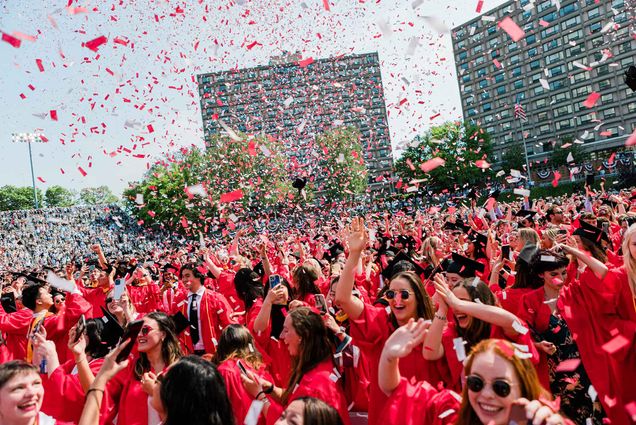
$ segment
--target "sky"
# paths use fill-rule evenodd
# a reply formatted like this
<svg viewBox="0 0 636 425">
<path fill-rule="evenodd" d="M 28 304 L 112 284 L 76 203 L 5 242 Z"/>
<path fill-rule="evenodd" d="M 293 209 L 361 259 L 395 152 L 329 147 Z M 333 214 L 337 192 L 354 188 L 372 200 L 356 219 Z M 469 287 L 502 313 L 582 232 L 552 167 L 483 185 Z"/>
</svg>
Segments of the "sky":
<svg viewBox="0 0 636 425">
<path fill-rule="evenodd" d="M 119 196 L 131 181 L 139 180 L 154 161 L 185 146 L 204 146 L 196 74 L 268 64 L 269 58 L 284 51 L 300 51 L 304 58 L 323 58 L 341 54 L 379 52 L 394 157 L 416 136 L 436 124 L 462 117 L 450 29 L 475 17 L 478 0 L 195 0 L 183 1 L 161 0 L 3 0 L 0 4 L 0 31 L 20 41 L 19 48 L 0 41 L 0 138 L 0 185 L 31 186 L 27 144 L 12 142 L 12 133 L 41 132 L 48 142 L 32 144 L 36 185 L 43 190 L 54 184 L 73 189 L 107 185 Z M 484 0 L 482 13 L 502 4 L 505 0 Z"/>
</svg>

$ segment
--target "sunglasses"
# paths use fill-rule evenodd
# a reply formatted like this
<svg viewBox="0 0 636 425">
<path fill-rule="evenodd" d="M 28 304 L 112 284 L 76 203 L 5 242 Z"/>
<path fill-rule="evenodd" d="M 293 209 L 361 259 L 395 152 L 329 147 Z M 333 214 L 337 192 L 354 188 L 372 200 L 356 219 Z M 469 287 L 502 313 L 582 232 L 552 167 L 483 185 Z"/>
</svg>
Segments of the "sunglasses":
<svg viewBox="0 0 636 425">
<path fill-rule="evenodd" d="M 396 298 L 399 295 L 402 300 L 408 300 L 411 294 L 415 294 L 411 291 L 409 291 L 404 289 L 402 290 L 397 291 L 393 290 L 390 290 L 386 291 L 385 295 L 387 299 L 392 300 Z"/>
<path fill-rule="evenodd" d="M 494 393 L 498 396 L 503 398 L 507 397 L 510 393 L 512 384 L 509 383 L 503 380 L 495 380 L 490 384 Z M 481 378 L 475 375 L 471 375 L 466 378 L 466 385 L 471 392 L 477 393 L 483 390 L 486 384 L 486 382 Z"/>
<path fill-rule="evenodd" d="M 57 299 L 59 300 L 55 300 L 56 305 L 57 304 L 61 304 L 65 302 L 65 299 Z"/>
<path fill-rule="evenodd" d="M 140 335 L 145 336 L 146 336 L 151 332 L 154 330 L 154 329 L 149 326 L 144 326 L 140 331 Z"/>
</svg>

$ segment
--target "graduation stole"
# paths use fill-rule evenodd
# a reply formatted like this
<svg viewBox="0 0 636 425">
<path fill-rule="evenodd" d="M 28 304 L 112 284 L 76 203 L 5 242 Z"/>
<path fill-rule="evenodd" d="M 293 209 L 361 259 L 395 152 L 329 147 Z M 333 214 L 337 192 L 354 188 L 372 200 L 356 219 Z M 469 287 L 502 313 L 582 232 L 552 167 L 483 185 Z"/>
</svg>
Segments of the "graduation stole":
<svg viewBox="0 0 636 425">
<path fill-rule="evenodd" d="M 33 319 L 29 328 L 28 336 L 27 341 L 27 354 L 26 361 L 31 363 L 33 358 L 33 347 L 32 340 L 29 336 L 33 333 L 34 329 L 37 328 L 38 324 L 42 323 L 45 319 L 54 314 L 48 311 L 44 314 L 36 315 L 35 314 Z"/>
</svg>

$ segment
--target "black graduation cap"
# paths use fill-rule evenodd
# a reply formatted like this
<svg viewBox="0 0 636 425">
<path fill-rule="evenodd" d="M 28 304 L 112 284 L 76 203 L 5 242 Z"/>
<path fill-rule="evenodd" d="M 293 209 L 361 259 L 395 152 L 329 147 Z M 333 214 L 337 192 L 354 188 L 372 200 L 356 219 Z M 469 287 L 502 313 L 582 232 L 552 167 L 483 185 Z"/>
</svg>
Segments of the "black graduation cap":
<svg viewBox="0 0 636 425">
<path fill-rule="evenodd" d="M 256 273 L 261 277 L 262 277 L 266 274 L 265 273 L 264 267 L 262 261 L 259 261 L 255 266 L 254 264 L 253 271 Z"/>
<path fill-rule="evenodd" d="M 465 233 L 469 232 L 471 228 L 463 223 L 463 222 L 464 221 L 458 220 L 454 223 L 446 221 L 442 228 L 445 230 L 456 230 Z"/>
<path fill-rule="evenodd" d="M 475 231 L 474 231 L 469 234 L 469 240 L 474 243 L 476 243 L 484 247 L 484 249 L 487 245 L 488 240 L 487 236 Z"/>
<path fill-rule="evenodd" d="M 625 83 L 633 92 L 636 91 L 636 66 L 631 65 L 625 73 L 624 83 L 625 81 Z"/>
<path fill-rule="evenodd" d="M 528 265 L 532 264 L 532 260 L 535 255 L 539 250 L 539 248 L 535 245 L 530 243 L 526 243 L 526 244 L 522 249 L 519 254 L 518 258 L 518 262 L 520 260 L 524 262 Z"/>
<path fill-rule="evenodd" d="M 172 320 L 175 327 L 175 331 L 177 335 L 178 335 L 191 325 L 190 324 L 189 320 L 180 312 L 182 311 L 179 311 L 175 314 L 170 316 L 171 321 Z"/>
<path fill-rule="evenodd" d="M 532 220 L 533 218 L 537 213 L 536 211 L 522 209 L 518 211 L 515 214 L 516 217 L 522 217 L 523 219 L 527 219 Z"/>
<path fill-rule="evenodd" d="M 610 198 L 602 198 L 601 201 L 602 204 L 607 205 L 613 208 L 616 208 L 617 204 L 618 203 L 614 201 L 609 199 Z"/>
<path fill-rule="evenodd" d="M 456 253 L 452 253 L 452 260 L 447 265 L 445 269 L 447 273 L 453 273 L 458 274 L 462 277 L 466 278 L 475 277 L 476 272 L 484 273 L 485 268 L 484 264 L 478 262 Z"/>
<path fill-rule="evenodd" d="M 14 274 L 18 276 L 25 277 L 28 283 L 29 281 L 32 282 L 47 284 L 46 280 L 39 278 L 35 273 L 25 272 L 11 272 Z"/>
<path fill-rule="evenodd" d="M 330 246 L 324 256 L 324 258 L 331 262 L 337 258 L 340 254 L 344 253 L 344 246 L 339 242 L 337 242 Z"/>
<path fill-rule="evenodd" d="M 502 192 L 498 189 L 496 189 L 491 192 L 490 192 L 488 197 L 491 198 L 498 199 L 498 198 L 501 193 Z"/>
<path fill-rule="evenodd" d="M 587 186 L 591 186 L 594 184 L 594 180 L 595 174 L 593 173 L 586 175 L 586 184 Z"/>
<path fill-rule="evenodd" d="M 477 194 L 475 189 L 474 188 L 470 190 L 467 196 L 468 196 L 469 199 L 477 199 Z"/>
<path fill-rule="evenodd" d="M 115 317 L 107 310 L 103 307 L 100 307 L 104 316 L 100 319 L 104 323 L 104 327 L 100 336 L 103 343 L 107 345 L 110 348 L 115 347 L 123 335 L 124 330 Z"/>
<path fill-rule="evenodd" d="M 301 190 L 304 188 L 307 182 L 307 180 L 306 178 L 302 178 L 296 177 L 298 178 L 295 178 L 292 184 L 292 186 L 300 191 Z"/>
<path fill-rule="evenodd" d="M 389 280 L 396 274 L 395 267 L 398 263 L 402 262 L 406 262 L 412 265 L 413 270 L 418 276 L 424 274 L 425 274 L 425 269 L 418 264 L 407 254 L 403 251 L 400 251 L 388 264 L 386 268 L 382 271 L 382 275 L 385 279 Z"/>
<path fill-rule="evenodd" d="M 609 236 L 602 229 L 592 225 L 580 219 L 580 227 L 573 232 L 573 235 L 576 235 L 586 239 L 593 243 L 599 247 L 602 247 L 601 240 L 604 240 L 609 243 L 610 241 Z"/>
</svg>

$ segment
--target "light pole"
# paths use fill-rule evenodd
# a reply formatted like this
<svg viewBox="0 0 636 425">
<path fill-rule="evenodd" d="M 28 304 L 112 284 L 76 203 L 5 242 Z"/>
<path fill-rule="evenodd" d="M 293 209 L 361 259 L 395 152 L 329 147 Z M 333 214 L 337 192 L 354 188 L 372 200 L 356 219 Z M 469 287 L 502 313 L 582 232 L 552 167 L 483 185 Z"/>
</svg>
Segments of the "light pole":
<svg viewBox="0 0 636 425">
<path fill-rule="evenodd" d="M 34 200 L 34 206 L 36 210 L 39 206 L 36 189 L 34 172 L 31 146 L 31 142 L 41 142 L 42 140 L 39 133 L 12 133 L 12 141 L 22 143 L 26 142 L 28 145 L 30 165 L 31 172 L 32 178 L 32 184 Z"/>
</svg>

